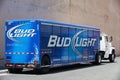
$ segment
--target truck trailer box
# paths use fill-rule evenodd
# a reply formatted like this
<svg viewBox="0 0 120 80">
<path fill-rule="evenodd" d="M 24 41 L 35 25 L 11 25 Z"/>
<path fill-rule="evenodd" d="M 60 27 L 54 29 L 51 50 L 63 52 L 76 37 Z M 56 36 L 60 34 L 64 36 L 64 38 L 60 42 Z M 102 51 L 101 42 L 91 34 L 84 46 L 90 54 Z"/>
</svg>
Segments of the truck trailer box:
<svg viewBox="0 0 120 80">
<path fill-rule="evenodd" d="M 5 63 L 6 69 L 7 67 L 10 72 L 19 71 L 20 71 L 24 68 L 27 68 L 40 69 L 44 72 L 48 72 L 48 68 L 52 67 L 68 65 L 79 63 L 83 63 L 94 62 L 100 63 L 101 59 L 101 55 L 99 54 L 98 54 L 100 50 L 100 29 L 92 26 L 88 26 L 78 25 L 66 23 L 59 22 L 47 20 L 37 19 L 33 20 L 7 20 L 5 23 Z"/>
</svg>

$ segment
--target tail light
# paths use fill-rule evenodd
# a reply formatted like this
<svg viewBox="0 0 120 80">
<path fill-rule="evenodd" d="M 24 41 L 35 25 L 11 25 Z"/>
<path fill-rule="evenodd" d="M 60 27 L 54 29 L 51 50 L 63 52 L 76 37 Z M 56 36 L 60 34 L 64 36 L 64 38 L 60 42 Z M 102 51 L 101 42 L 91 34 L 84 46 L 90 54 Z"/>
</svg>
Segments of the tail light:
<svg viewBox="0 0 120 80">
<path fill-rule="evenodd" d="M 15 65 L 11 64 L 7 64 L 6 66 L 9 67 L 13 67 Z"/>
</svg>

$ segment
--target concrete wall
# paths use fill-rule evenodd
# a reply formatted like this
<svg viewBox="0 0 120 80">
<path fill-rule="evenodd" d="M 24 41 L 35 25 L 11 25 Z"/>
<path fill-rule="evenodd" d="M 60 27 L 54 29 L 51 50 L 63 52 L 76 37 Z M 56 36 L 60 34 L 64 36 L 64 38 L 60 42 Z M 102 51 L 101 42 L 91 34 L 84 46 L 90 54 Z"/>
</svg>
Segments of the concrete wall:
<svg viewBox="0 0 120 80">
<path fill-rule="evenodd" d="M 103 32 L 105 32 L 110 35 L 113 36 L 113 44 L 116 48 L 117 55 L 118 54 L 120 54 L 120 0 L 0 0 L 0 33 L 1 31 L 0 38 L 0 53 L 3 54 L 4 48 L 3 44 L 4 42 L 3 34 L 4 28 L 4 21 L 10 19 L 29 19 L 38 18 L 54 20 L 59 21 L 65 22 L 78 24 L 95 26 L 100 27 Z"/>
</svg>

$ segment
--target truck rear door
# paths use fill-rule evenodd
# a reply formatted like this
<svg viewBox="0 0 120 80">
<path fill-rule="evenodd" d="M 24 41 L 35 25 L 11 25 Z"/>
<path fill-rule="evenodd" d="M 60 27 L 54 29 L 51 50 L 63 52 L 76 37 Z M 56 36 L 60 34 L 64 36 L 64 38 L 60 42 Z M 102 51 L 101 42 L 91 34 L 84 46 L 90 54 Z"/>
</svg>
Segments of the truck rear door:
<svg viewBox="0 0 120 80">
<path fill-rule="evenodd" d="M 40 44 L 39 39 L 40 41 L 39 36 L 40 35 L 39 28 L 39 22 L 36 20 L 8 20 L 10 21 L 6 21 L 5 24 L 5 57 L 6 63 L 25 64 L 30 64 L 34 63 L 35 60 L 37 60 L 39 64 L 40 61 L 39 60 L 40 55 L 39 54 L 40 47 L 39 44 Z"/>
</svg>

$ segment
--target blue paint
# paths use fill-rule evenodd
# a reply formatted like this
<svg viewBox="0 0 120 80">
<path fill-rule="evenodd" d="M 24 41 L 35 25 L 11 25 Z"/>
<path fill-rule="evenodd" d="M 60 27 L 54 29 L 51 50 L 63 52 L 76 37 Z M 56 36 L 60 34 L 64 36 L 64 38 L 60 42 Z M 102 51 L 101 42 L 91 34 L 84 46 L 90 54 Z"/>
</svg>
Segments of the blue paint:
<svg viewBox="0 0 120 80">
<path fill-rule="evenodd" d="M 78 25 L 74 24 L 64 23 L 54 21 L 37 19 L 35 20 L 7 20 L 5 23 L 5 60 L 10 60 L 10 63 L 16 63 L 33 64 L 34 62 L 34 60 L 38 60 L 38 64 L 41 64 L 41 60 L 43 55 L 46 54 L 50 57 L 52 67 L 56 65 L 66 65 L 78 62 L 80 63 L 87 62 L 95 61 L 95 56 L 96 52 L 94 51 L 99 51 L 100 47 L 99 48 L 100 42 L 99 38 L 100 36 L 100 29 L 95 27 L 89 26 Z M 50 40 L 51 38 L 51 42 Z"/>
</svg>

